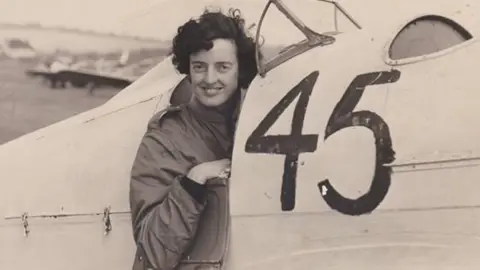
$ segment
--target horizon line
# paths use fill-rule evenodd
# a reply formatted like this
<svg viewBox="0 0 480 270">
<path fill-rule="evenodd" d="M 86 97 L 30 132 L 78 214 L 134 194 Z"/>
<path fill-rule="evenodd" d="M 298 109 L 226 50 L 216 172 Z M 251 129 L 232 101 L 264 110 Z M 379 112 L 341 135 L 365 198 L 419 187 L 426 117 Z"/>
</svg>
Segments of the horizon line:
<svg viewBox="0 0 480 270">
<path fill-rule="evenodd" d="M 4 22 L 0 21 L 0 26 L 14 27 L 25 28 L 36 28 L 46 30 L 53 30 L 71 32 L 94 35 L 103 36 L 108 36 L 122 38 L 126 38 L 143 41 L 160 42 L 170 42 L 170 40 L 160 39 L 149 36 L 139 36 L 135 35 L 121 34 L 113 32 L 106 32 L 91 30 L 93 29 L 72 28 L 57 26 L 48 26 L 33 22 L 27 23 L 20 23 Z"/>
</svg>

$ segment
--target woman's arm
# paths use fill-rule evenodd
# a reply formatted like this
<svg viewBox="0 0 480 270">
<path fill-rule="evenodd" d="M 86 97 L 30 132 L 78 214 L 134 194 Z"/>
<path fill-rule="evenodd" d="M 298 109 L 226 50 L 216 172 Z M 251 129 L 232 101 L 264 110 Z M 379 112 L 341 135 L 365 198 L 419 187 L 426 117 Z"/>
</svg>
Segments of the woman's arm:
<svg viewBox="0 0 480 270">
<path fill-rule="evenodd" d="M 186 176 L 189 164 L 181 164 L 180 158 L 177 151 L 173 146 L 158 129 L 150 129 L 143 138 L 138 150 L 137 155 L 132 168 L 130 188 L 130 203 L 135 242 L 138 248 L 137 255 L 142 255 L 147 264 L 155 269 L 173 269 L 179 262 L 183 254 L 190 245 L 196 233 L 199 218 L 204 208 L 203 200 L 206 192 L 204 185 L 194 182 Z"/>
</svg>

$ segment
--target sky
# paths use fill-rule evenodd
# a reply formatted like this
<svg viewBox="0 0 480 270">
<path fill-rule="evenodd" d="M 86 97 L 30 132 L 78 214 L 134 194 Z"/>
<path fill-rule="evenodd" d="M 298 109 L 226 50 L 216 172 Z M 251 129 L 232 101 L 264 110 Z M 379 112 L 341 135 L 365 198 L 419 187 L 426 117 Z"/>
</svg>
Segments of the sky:
<svg viewBox="0 0 480 270">
<path fill-rule="evenodd" d="M 242 6 L 254 4 L 255 8 L 247 8 L 246 13 L 260 13 L 266 1 L 260 0 L 226 0 L 221 1 L 207 0 L 0 0 L 0 22 L 15 23 L 38 23 L 48 26 L 62 26 L 70 28 L 76 28 L 131 35 L 153 37 L 161 39 L 170 39 L 178 25 L 201 11 L 205 5 L 218 5 L 229 6 L 228 2 Z M 257 19 L 258 15 L 254 14 L 252 20 Z"/>
<path fill-rule="evenodd" d="M 199 15 L 206 6 L 221 7 L 225 10 L 232 6 L 240 9 L 248 24 L 257 23 L 268 0 L 0 0 L 0 22 L 15 23 L 39 23 L 45 26 L 58 26 L 91 30 L 99 32 L 112 32 L 117 34 L 149 37 L 162 40 L 171 40 L 179 26 L 190 18 Z M 333 10 L 331 5 L 312 0 L 302 0 L 302 5 L 298 5 L 298 0 L 283 0 L 300 18 L 310 17 L 312 24 L 325 26 L 332 25 Z M 285 17 L 275 10 L 277 14 L 267 13 L 266 21 L 263 28 L 271 27 L 272 31 L 267 35 L 269 43 L 282 44 L 287 43 L 291 44 L 293 40 L 298 41 L 302 38 L 300 34 Z M 319 11 L 329 11 L 328 15 Z"/>
</svg>

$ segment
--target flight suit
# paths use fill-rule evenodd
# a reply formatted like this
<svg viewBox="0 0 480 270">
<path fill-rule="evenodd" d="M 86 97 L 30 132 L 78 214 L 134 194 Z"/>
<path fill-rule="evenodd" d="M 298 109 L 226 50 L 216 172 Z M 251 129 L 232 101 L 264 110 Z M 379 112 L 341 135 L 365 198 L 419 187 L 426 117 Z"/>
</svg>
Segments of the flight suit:
<svg viewBox="0 0 480 270">
<path fill-rule="evenodd" d="M 130 202 L 133 231 L 137 248 L 133 270 L 160 269 L 186 270 L 191 269 L 213 269 L 222 261 L 228 240 L 229 217 L 227 180 L 218 178 L 208 181 L 206 185 L 197 184 L 186 176 L 191 168 L 198 164 L 231 157 L 231 152 L 233 141 L 233 132 L 227 116 L 205 109 L 195 98 L 188 104 L 172 107 L 156 114 L 150 121 L 146 132 L 140 144 L 132 169 L 130 187 Z"/>
</svg>

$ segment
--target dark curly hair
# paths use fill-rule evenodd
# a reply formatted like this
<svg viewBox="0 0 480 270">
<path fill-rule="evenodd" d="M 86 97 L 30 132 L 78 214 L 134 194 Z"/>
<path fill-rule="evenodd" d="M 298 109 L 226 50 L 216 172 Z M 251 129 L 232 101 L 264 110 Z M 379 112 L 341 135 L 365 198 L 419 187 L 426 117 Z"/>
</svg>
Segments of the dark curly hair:
<svg viewBox="0 0 480 270">
<path fill-rule="evenodd" d="M 172 46 L 172 63 L 180 73 L 189 75 L 190 55 L 202 50 L 210 50 L 213 46 L 213 40 L 219 38 L 230 39 L 235 42 L 237 49 L 237 57 L 239 64 L 239 74 L 238 85 L 242 88 L 248 88 L 248 87 L 257 74 L 257 69 L 255 57 L 255 43 L 253 38 L 248 35 L 245 29 L 245 21 L 241 16 L 239 9 L 230 9 L 227 16 L 220 11 L 210 11 L 206 8 L 202 15 L 197 20 L 191 19 L 183 25 L 179 27 L 176 35 L 173 39 Z"/>
</svg>

